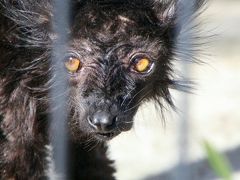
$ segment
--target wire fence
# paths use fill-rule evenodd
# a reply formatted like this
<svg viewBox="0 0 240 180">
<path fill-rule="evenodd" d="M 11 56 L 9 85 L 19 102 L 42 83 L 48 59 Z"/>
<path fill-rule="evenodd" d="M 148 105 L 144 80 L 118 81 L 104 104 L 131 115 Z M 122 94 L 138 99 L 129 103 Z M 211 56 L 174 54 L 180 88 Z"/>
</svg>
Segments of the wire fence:
<svg viewBox="0 0 240 180">
<path fill-rule="evenodd" d="M 56 107 L 51 115 L 51 124 L 50 128 L 51 136 L 50 138 L 52 143 L 53 149 L 52 147 L 53 152 L 52 152 L 54 163 L 54 168 L 55 173 L 50 174 L 50 180 L 68 179 L 68 147 L 67 142 L 68 144 L 67 123 L 67 112 L 66 105 L 68 94 L 67 87 L 68 85 L 67 80 L 64 76 L 64 69 L 60 68 L 62 60 L 66 53 L 68 44 L 68 36 L 69 22 L 70 4 L 69 0 L 53 0 L 54 9 L 53 16 L 53 21 L 52 23 L 53 29 L 57 35 L 57 39 L 54 43 L 52 54 L 52 62 L 53 72 L 52 76 L 53 76 L 55 80 L 55 84 L 50 92 L 52 101 L 51 102 L 51 106 L 52 108 Z"/>
<path fill-rule="evenodd" d="M 180 99 L 179 97 L 178 107 L 180 108 L 181 114 L 179 117 L 178 132 L 178 143 L 179 141 L 178 150 L 179 162 L 175 173 L 174 174 L 173 180 L 191 180 L 190 171 L 188 166 L 189 156 L 189 98 L 187 93 L 183 93 L 181 97 Z M 194 13 L 194 9 L 196 2 L 195 0 L 184 0 L 180 1 L 182 5 L 183 6 L 181 10 L 177 16 L 177 20 L 179 27 L 179 29 L 185 26 L 186 24 L 186 20 L 190 19 Z M 192 44 L 194 33 L 193 35 L 191 31 L 185 31 L 182 35 L 180 34 L 181 38 L 180 38 L 183 43 L 176 43 L 177 45 L 177 51 L 183 52 L 189 49 L 192 49 Z M 184 81 L 187 81 L 188 78 L 190 73 L 189 62 L 192 62 L 191 56 L 185 55 L 188 53 L 180 53 L 177 58 L 181 61 L 181 71 L 183 78 Z M 193 23 L 190 20 L 189 23 Z"/>
</svg>

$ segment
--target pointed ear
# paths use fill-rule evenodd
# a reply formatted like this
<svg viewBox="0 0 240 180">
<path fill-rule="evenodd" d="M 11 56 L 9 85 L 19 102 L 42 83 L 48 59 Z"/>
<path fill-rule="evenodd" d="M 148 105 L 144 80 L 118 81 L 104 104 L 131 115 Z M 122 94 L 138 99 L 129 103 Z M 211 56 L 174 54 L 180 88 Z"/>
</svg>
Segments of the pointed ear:
<svg viewBox="0 0 240 180">
<path fill-rule="evenodd" d="M 161 24 L 174 24 L 174 20 L 175 22 L 177 8 L 176 7 L 176 1 L 174 0 L 152 0 L 153 9 L 155 12 L 158 19 Z"/>
</svg>

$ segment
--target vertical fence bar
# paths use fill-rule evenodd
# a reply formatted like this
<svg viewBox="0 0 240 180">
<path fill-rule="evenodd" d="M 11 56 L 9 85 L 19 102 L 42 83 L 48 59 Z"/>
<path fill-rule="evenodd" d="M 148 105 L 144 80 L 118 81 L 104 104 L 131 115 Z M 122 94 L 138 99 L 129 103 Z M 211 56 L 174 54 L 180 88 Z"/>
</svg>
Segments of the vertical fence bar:
<svg viewBox="0 0 240 180">
<path fill-rule="evenodd" d="M 194 9 L 196 2 L 195 0 L 179 0 L 178 2 L 180 6 L 182 6 L 178 12 L 177 21 L 179 25 L 178 29 L 182 29 L 180 36 L 177 43 L 177 52 L 182 52 L 178 54 L 177 60 L 178 58 L 181 63 L 181 72 L 183 79 L 183 81 L 187 81 L 186 77 L 188 77 L 190 73 L 189 64 L 192 60 L 188 53 L 184 52 L 192 49 L 193 41 L 194 36 L 193 31 L 189 30 L 184 30 L 186 26 L 191 27 L 191 25 L 185 23 L 192 23 L 191 18 L 194 13 Z M 178 153 L 179 159 L 179 163 L 177 167 L 177 170 L 174 175 L 174 180 L 191 180 L 191 176 L 190 171 L 188 164 L 189 156 L 189 98 L 188 94 L 184 93 L 180 99 L 179 107 L 181 114 L 179 118 L 180 122 L 179 121 L 178 142 L 179 151 Z"/>
<path fill-rule="evenodd" d="M 56 35 L 56 39 L 53 43 L 52 60 L 52 65 L 51 63 L 52 71 L 52 75 L 54 82 L 52 88 L 50 92 L 50 98 L 51 100 L 50 105 L 52 110 L 51 117 L 51 121 L 49 133 L 50 137 L 50 141 L 53 148 L 52 149 L 53 166 L 54 170 L 50 170 L 50 172 L 55 172 L 49 175 L 51 180 L 63 180 L 68 179 L 67 172 L 68 174 L 67 151 L 67 145 L 68 141 L 67 130 L 67 111 L 66 107 L 68 94 L 67 91 L 67 80 L 64 76 L 63 67 L 63 59 L 65 55 L 67 48 L 68 41 L 69 19 L 69 10 L 70 6 L 69 4 L 69 0 L 53 0 L 53 15 L 52 24 L 53 30 Z"/>
</svg>

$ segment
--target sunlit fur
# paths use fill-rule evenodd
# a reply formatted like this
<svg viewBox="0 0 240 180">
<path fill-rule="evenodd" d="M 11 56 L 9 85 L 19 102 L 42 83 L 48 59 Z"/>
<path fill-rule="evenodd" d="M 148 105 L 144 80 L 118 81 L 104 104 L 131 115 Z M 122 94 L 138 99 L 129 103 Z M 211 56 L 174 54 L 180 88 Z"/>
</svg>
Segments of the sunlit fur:
<svg viewBox="0 0 240 180">
<path fill-rule="evenodd" d="M 184 28 L 179 24 L 177 16 L 182 9 L 181 1 L 165 0 L 71 0 L 71 20 L 69 32 L 69 48 L 66 57 L 75 56 L 81 60 L 81 68 L 75 73 L 70 73 L 66 70 L 64 77 L 68 78 L 69 85 L 68 92 L 69 96 L 67 104 L 69 115 L 68 121 L 69 127 L 70 148 L 69 165 L 71 179 L 114 179 L 113 174 L 115 170 L 106 156 L 106 146 L 104 140 L 98 136 L 96 130 L 92 129 L 87 121 L 87 117 L 99 109 L 103 110 L 108 109 L 117 116 L 116 126 L 112 131 L 111 138 L 132 127 L 133 118 L 140 105 L 145 101 L 154 100 L 161 108 L 164 102 L 173 106 L 169 89 L 173 88 L 178 89 L 185 88 L 174 77 L 174 70 L 173 63 L 177 54 L 185 54 L 176 49 L 181 32 Z M 0 0 L 0 113 L 1 117 L 0 142 L 1 147 L 0 154 L 0 179 L 31 180 L 47 178 L 45 173 L 48 167 L 47 157 L 48 153 L 46 147 L 49 143 L 48 135 L 49 115 L 50 111 L 49 106 L 50 99 L 49 92 L 55 82 L 54 76 L 51 76 L 51 56 L 54 42 L 58 36 L 52 30 L 53 9 L 51 0 Z M 148 57 L 154 65 L 150 72 L 145 73 L 135 72 L 130 61 L 136 56 Z M 203 1 L 197 1 L 198 3 L 193 7 L 194 11 L 190 17 L 186 18 L 186 22 L 190 22 L 198 13 Z M 190 57 L 197 44 L 193 44 L 192 49 L 188 49 L 186 55 Z M 64 68 L 65 61 L 63 57 L 62 67 L 57 68 Z M 194 26 L 190 31 L 194 31 L 198 26 Z"/>
</svg>

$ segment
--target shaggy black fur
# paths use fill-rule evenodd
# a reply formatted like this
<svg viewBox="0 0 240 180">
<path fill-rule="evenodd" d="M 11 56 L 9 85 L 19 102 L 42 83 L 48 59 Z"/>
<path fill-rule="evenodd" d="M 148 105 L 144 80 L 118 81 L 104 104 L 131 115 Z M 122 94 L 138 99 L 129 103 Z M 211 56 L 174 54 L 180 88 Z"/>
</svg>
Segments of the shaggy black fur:
<svg viewBox="0 0 240 180">
<path fill-rule="evenodd" d="M 140 104 L 145 101 L 153 99 L 161 106 L 163 100 L 173 105 L 169 92 L 169 88 L 177 88 L 177 82 L 173 77 L 172 63 L 174 58 L 176 42 L 180 29 L 177 22 L 177 12 L 181 12 L 181 1 L 170 0 L 71 0 L 71 22 L 69 32 L 69 46 L 68 53 L 64 59 L 68 60 L 70 56 L 81 60 L 81 68 L 75 73 L 66 72 L 65 76 L 69 79 L 69 99 L 67 103 L 69 112 L 70 160 L 71 179 L 114 179 L 113 174 L 115 170 L 111 165 L 111 161 L 107 159 L 105 141 L 132 127 L 133 118 Z M 0 179 L 23 180 L 29 179 L 34 180 L 47 178 L 48 163 L 47 159 L 48 153 L 46 147 L 49 143 L 48 133 L 49 119 L 49 91 L 54 85 L 54 79 L 51 75 L 51 53 L 53 44 L 57 37 L 52 30 L 51 21 L 53 17 L 51 0 L 0 0 L 0 111 L 1 117 L 0 140 Z M 143 73 L 135 71 L 134 65 L 140 58 L 148 58 L 150 62 L 149 70 Z M 198 1 L 193 10 L 197 12 L 203 1 Z M 101 122 L 96 125 L 94 120 Z M 60 68 L 64 67 L 64 61 Z"/>
</svg>

